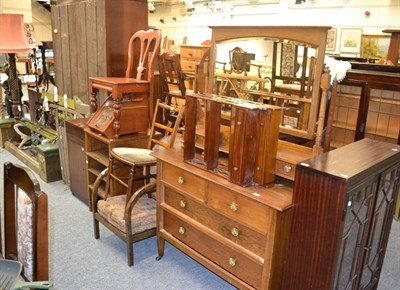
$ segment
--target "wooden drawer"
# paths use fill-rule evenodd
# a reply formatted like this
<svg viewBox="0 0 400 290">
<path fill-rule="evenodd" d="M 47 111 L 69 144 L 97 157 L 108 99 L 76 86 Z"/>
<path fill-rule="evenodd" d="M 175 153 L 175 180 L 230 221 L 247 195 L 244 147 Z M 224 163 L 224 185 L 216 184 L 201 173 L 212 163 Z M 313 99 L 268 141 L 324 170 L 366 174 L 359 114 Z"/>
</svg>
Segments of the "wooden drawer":
<svg viewBox="0 0 400 290">
<path fill-rule="evenodd" d="M 196 201 L 176 192 L 170 188 L 166 187 L 165 190 L 165 203 L 163 206 L 167 205 L 188 216 L 188 218 L 195 220 L 205 226 L 235 243 L 261 257 L 263 257 L 265 248 L 266 236 L 255 231 L 242 224 L 228 218 L 216 212 L 197 202 Z"/>
<path fill-rule="evenodd" d="M 188 245 L 196 251 L 218 265 L 234 275 L 245 281 L 249 284 L 258 289 L 261 287 L 262 265 L 260 262 L 252 259 L 240 252 L 232 248 L 227 246 L 188 224 L 172 214 L 164 211 L 164 229 L 177 239 Z"/>
<path fill-rule="evenodd" d="M 194 61 L 185 60 L 181 60 L 181 66 L 182 70 L 186 72 L 195 73 L 196 67 L 196 66 L 198 62 Z"/>
<path fill-rule="evenodd" d="M 205 50 L 203 49 L 189 48 L 185 48 L 181 47 L 180 51 L 180 55 L 181 59 L 187 58 L 188 59 L 196 59 L 201 60 L 205 52 Z"/>
<path fill-rule="evenodd" d="M 270 227 L 271 217 L 273 210 L 253 200 L 244 197 L 236 193 L 216 184 L 210 182 L 208 188 L 208 205 L 218 211 L 258 231 L 263 234 L 267 234 L 267 229 Z"/>
<path fill-rule="evenodd" d="M 286 178 L 290 180 L 294 180 L 295 176 L 295 171 L 296 165 L 292 163 L 280 160 L 276 160 L 276 175 Z"/>
<path fill-rule="evenodd" d="M 176 188 L 181 191 L 186 193 L 196 199 L 203 201 L 205 200 L 205 195 L 206 181 L 199 177 L 186 171 L 174 166 L 167 163 L 163 163 L 163 170 L 162 181 Z"/>
</svg>

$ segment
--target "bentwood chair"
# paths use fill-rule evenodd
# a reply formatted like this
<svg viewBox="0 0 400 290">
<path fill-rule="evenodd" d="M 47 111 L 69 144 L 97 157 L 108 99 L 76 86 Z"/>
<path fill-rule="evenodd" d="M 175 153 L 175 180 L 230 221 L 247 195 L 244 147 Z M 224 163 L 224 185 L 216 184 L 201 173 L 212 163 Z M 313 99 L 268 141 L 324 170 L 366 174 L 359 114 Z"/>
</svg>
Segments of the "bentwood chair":
<svg viewBox="0 0 400 290">
<path fill-rule="evenodd" d="M 102 172 L 96 180 L 92 194 L 93 206 L 94 234 L 96 239 L 100 238 L 99 227 L 99 223 L 103 224 L 115 234 L 127 243 L 128 266 L 133 266 L 133 242 L 147 238 L 156 234 L 156 203 L 151 194 L 156 189 L 155 182 L 151 180 L 156 174 L 150 169 L 156 165 L 156 158 L 151 155 L 153 150 L 168 149 L 173 147 L 182 117 L 184 111 L 184 107 L 178 108 L 170 106 L 157 100 L 156 107 L 151 128 L 148 145 L 147 149 L 139 148 L 118 147 L 114 148 L 110 151 L 110 158 L 109 167 Z M 112 182 L 122 185 L 126 188 L 126 193 L 121 195 L 112 195 Z M 177 111 L 178 112 L 175 122 L 163 122 L 166 111 L 171 112 Z M 98 194 L 99 185 L 105 178 L 106 184 L 105 195 L 103 199 L 99 199 Z M 119 173 L 123 167 L 129 167 L 130 171 L 128 176 L 121 176 Z M 144 185 L 135 191 L 137 181 Z M 161 119 L 160 123 L 157 119 Z"/>
<path fill-rule="evenodd" d="M 48 206 L 47 195 L 41 191 L 38 181 L 29 169 L 6 161 L 4 165 L 4 212 L 1 216 L 4 224 L 4 253 L 1 240 L 1 226 L 0 229 L 0 259 L 7 259 L 17 261 L 21 263 L 23 267 L 21 275 L 24 280 L 30 282 L 40 280 L 48 280 L 49 276 L 48 271 L 49 267 L 48 262 Z M 41 288 L 47 288 L 51 287 L 51 283 L 43 284 Z M 31 288 L 38 288 L 32 284 Z"/>
</svg>

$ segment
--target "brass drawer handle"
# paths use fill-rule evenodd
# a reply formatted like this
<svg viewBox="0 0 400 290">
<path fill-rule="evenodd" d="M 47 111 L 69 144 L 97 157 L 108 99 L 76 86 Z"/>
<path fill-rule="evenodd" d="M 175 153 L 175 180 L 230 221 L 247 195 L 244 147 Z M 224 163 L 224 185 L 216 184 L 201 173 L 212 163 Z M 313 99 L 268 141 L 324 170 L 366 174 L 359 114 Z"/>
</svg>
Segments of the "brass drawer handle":
<svg viewBox="0 0 400 290">
<path fill-rule="evenodd" d="M 180 207 L 184 209 L 185 207 L 186 209 L 187 203 L 185 200 L 180 200 Z"/>
<path fill-rule="evenodd" d="M 238 204 L 234 202 L 232 202 L 230 206 L 230 209 L 234 212 L 236 212 L 238 209 Z"/>
<path fill-rule="evenodd" d="M 181 235 L 185 234 L 185 228 L 182 226 L 180 226 L 178 231 L 180 235 L 181 233 Z"/>
<path fill-rule="evenodd" d="M 284 171 L 287 173 L 291 172 L 292 169 L 291 165 L 285 165 L 284 167 Z"/>
<path fill-rule="evenodd" d="M 236 265 L 236 258 L 230 257 L 229 260 L 229 264 L 231 267 L 235 267 Z"/>
<path fill-rule="evenodd" d="M 178 179 L 178 184 L 181 184 L 181 186 L 184 182 L 184 178 L 181 176 L 179 176 Z"/>
<path fill-rule="evenodd" d="M 235 227 L 231 229 L 231 232 L 232 236 L 237 237 L 238 237 L 240 232 L 238 228 Z"/>
</svg>

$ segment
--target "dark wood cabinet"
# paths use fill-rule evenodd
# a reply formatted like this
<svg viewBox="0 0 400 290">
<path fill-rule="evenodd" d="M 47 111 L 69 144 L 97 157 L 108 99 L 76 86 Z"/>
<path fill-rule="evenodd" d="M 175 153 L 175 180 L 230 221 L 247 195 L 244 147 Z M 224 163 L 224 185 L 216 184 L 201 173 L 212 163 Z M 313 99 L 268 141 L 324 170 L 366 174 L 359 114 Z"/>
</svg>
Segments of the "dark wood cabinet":
<svg viewBox="0 0 400 290">
<path fill-rule="evenodd" d="M 376 289 L 381 271 L 399 189 L 400 171 L 400 146 L 369 139 L 359 141 L 302 162 L 297 166 L 293 199 L 292 221 L 285 269 L 283 289 Z"/>
<path fill-rule="evenodd" d="M 68 155 L 70 183 L 71 192 L 79 199 L 86 204 L 88 204 L 87 178 L 86 169 L 86 165 L 85 142 L 85 138 L 84 129 L 86 126 L 87 118 L 82 118 L 80 119 L 74 119 L 66 121 L 66 129 L 67 139 Z"/>
<path fill-rule="evenodd" d="M 148 19 L 147 0 L 103 0 L 81 1 L 77 0 L 71 1 L 59 1 L 51 8 L 53 36 L 56 82 L 60 95 L 66 93 L 68 97 L 79 96 L 85 103 L 89 103 L 89 77 L 102 76 L 124 76 L 127 65 L 128 55 L 128 45 L 130 37 L 139 30 L 148 28 Z"/>
</svg>

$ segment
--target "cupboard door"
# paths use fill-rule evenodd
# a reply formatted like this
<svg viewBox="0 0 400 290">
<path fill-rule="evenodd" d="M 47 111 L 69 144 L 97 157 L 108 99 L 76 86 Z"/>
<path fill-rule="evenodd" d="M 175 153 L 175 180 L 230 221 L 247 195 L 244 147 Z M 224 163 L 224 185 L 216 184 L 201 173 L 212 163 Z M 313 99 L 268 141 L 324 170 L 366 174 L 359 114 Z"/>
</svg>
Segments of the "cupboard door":
<svg viewBox="0 0 400 290">
<path fill-rule="evenodd" d="M 400 168 L 392 168 L 380 174 L 379 181 L 379 186 L 376 192 L 376 197 L 375 206 L 369 232 L 369 237 L 365 249 L 364 258 L 361 277 L 358 289 L 370 289 L 377 286 L 383 262 L 391 226 L 391 220 L 393 217 L 396 199 L 396 195 L 399 189 L 400 172 Z"/>
<path fill-rule="evenodd" d="M 343 228 L 337 265 L 333 289 L 352 289 L 358 278 L 358 265 L 360 265 L 363 252 L 363 247 L 359 246 L 365 244 L 368 233 L 368 227 L 370 218 L 372 214 L 374 198 L 374 193 L 377 186 L 377 179 L 367 181 L 350 192 L 349 193 L 343 211 Z"/>
</svg>

